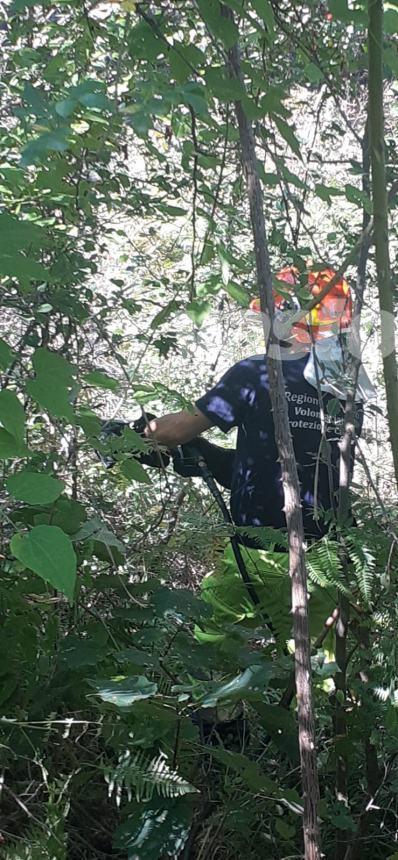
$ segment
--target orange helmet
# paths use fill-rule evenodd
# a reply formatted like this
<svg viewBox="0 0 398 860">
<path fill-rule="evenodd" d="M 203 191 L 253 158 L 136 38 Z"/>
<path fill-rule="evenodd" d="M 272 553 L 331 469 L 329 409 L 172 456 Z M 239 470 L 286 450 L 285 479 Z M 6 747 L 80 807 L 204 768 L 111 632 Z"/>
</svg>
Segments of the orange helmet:
<svg viewBox="0 0 398 860">
<path fill-rule="evenodd" d="M 349 285 L 345 279 L 341 278 L 319 304 L 317 305 L 299 321 L 293 323 L 292 328 L 296 338 L 299 342 L 307 344 L 337 332 L 345 331 L 350 327 L 352 316 L 352 302 Z M 288 266 L 279 271 L 276 275 L 276 280 L 288 285 L 286 289 L 274 289 L 274 302 L 277 310 L 285 310 L 290 295 L 293 300 L 295 309 L 301 309 L 300 302 L 293 288 L 299 284 L 299 271 L 294 266 Z M 307 288 L 310 295 L 316 297 L 336 274 L 332 268 L 325 268 L 318 271 L 309 271 L 307 277 Z M 260 300 L 256 298 L 250 304 L 250 309 L 257 312 L 261 311 Z"/>
</svg>

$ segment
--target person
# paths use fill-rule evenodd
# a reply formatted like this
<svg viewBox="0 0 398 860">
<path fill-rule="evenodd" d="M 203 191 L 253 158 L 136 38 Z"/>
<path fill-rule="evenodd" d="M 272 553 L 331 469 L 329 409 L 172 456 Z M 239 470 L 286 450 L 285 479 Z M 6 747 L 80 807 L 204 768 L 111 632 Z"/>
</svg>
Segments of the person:
<svg viewBox="0 0 398 860">
<path fill-rule="evenodd" d="M 187 477 L 204 474 L 196 458 L 201 458 L 212 477 L 230 492 L 231 519 L 235 530 L 213 572 L 205 577 L 201 586 L 202 597 L 211 607 L 212 617 L 203 630 L 196 629 L 196 637 L 206 642 L 222 642 L 230 626 L 242 622 L 245 627 L 261 624 L 265 614 L 283 649 L 288 638 L 291 624 L 285 513 L 281 469 L 274 431 L 268 369 L 268 357 L 266 353 L 245 358 L 232 366 L 211 389 L 197 399 L 193 412 L 186 410 L 158 417 L 150 416 L 135 423 L 133 428 L 155 445 L 155 449 L 141 455 L 141 461 L 151 466 L 165 466 L 172 459 L 175 471 Z M 343 411 L 347 385 L 343 340 L 350 328 L 352 317 L 352 304 L 349 286 L 344 278 L 339 279 L 325 298 L 307 315 L 300 309 L 300 296 L 316 297 L 336 274 L 330 266 L 305 273 L 304 279 L 295 268 L 287 266 L 276 275 L 274 331 L 278 337 L 290 428 L 298 471 L 305 538 L 309 548 L 309 558 L 316 556 L 317 546 L 336 520 L 339 483 L 339 443 L 343 427 Z M 333 598 L 314 588 L 310 621 L 315 632 L 334 608 Z M 356 388 L 356 433 L 360 435 L 364 400 L 374 392 L 361 365 Z M 226 448 L 213 444 L 201 435 L 215 426 L 225 433 L 237 427 L 237 448 Z M 259 313 L 258 299 L 251 303 L 252 312 Z M 355 462 L 352 449 L 351 468 Z"/>
<path fill-rule="evenodd" d="M 340 343 L 341 335 L 349 329 L 352 316 L 352 305 L 349 287 L 345 279 L 340 279 L 329 294 L 311 314 L 301 319 L 296 295 L 299 285 L 299 274 L 295 268 L 287 267 L 276 275 L 275 312 L 276 328 L 286 329 L 286 315 L 294 320 L 289 334 L 280 339 L 282 365 L 290 428 L 298 469 L 305 536 L 310 541 L 320 537 L 328 531 L 331 512 L 336 512 L 338 484 L 339 441 L 342 427 L 343 403 L 345 398 L 344 361 Z M 274 431 L 266 353 L 242 359 L 228 370 L 214 387 L 196 400 L 193 413 L 186 410 L 152 419 L 144 432 L 149 439 L 172 450 L 193 440 L 216 478 L 229 491 L 232 518 L 235 526 L 253 528 L 267 526 L 279 529 L 286 527 L 281 469 Z M 214 426 L 226 433 L 237 427 L 237 449 L 224 449 L 201 438 L 202 434 Z M 333 269 L 327 267 L 307 274 L 306 290 L 315 297 L 335 275 Z M 357 397 L 356 432 L 360 433 L 362 421 L 362 394 Z M 362 367 L 358 390 L 368 382 Z M 254 311 L 259 311 L 259 303 L 255 299 L 251 306 Z"/>
</svg>

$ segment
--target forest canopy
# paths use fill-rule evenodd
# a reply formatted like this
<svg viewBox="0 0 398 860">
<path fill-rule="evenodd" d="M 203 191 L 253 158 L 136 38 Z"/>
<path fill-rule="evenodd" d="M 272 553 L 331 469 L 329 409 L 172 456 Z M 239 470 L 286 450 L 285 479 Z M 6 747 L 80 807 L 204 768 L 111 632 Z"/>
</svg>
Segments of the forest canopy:
<svg viewBox="0 0 398 860">
<path fill-rule="evenodd" d="M 2 462 L 0 574 L 0 800 L 0 856 L 8 860 L 98 860 L 103 857 L 196 860 L 223 858 L 398 859 L 398 674 L 396 644 L 398 397 L 395 332 L 398 225 L 397 0 L 205 0 L 14 1 L 1 3 L 0 321 L 0 458 Z M 280 360 L 270 357 L 270 393 L 278 460 L 282 467 L 286 528 L 236 526 L 230 517 L 228 485 L 218 479 L 237 437 L 214 426 L 205 438 L 224 451 L 215 455 L 215 473 L 191 450 L 170 451 L 147 433 L 149 417 L 172 413 L 195 414 L 195 403 L 230 367 L 275 345 L 275 308 L 293 298 L 280 272 L 295 271 L 294 293 L 303 318 L 318 306 L 307 290 L 308 272 L 331 272 L 324 294 L 344 278 L 352 297 L 352 323 L 344 367 L 344 393 L 329 396 L 319 427 L 339 427 L 339 482 L 335 511 L 317 513 L 326 524 L 318 539 L 307 542 Z M 356 412 L 361 383 L 364 387 L 362 437 L 357 439 Z"/>
</svg>

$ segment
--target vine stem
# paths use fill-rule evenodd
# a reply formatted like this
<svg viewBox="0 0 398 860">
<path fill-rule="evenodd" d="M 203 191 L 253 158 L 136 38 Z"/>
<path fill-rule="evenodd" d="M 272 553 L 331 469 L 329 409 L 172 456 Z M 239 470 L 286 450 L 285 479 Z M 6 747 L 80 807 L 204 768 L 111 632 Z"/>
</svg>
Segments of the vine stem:
<svg viewBox="0 0 398 860">
<path fill-rule="evenodd" d="M 394 300 L 391 279 L 388 232 L 388 201 L 386 187 L 384 131 L 383 78 L 383 0 L 368 0 L 368 48 L 369 64 L 368 87 L 368 112 L 372 186 L 375 253 L 381 321 L 381 341 L 383 357 L 383 367 L 387 406 L 387 412 L 396 483 L 398 487 L 398 379 L 394 325 Z"/>
<path fill-rule="evenodd" d="M 271 322 L 271 343 L 276 357 L 268 355 L 268 366 L 275 435 L 281 466 L 284 495 L 284 510 L 288 529 L 289 551 L 289 571 L 291 580 L 293 625 L 295 648 L 295 671 L 302 787 L 304 808 L 303 825 L 305 860 L 320 860 L 320 838 L 318 820 L 319 788 L 317 769 L 311 678 L 311 653 L 308 620 L 307 577 L 304 545 L 304 533 L 298 475 L 290 429 L 282 366 L 272 326 L 274 309 L 272 287 L 272 278 L 267 241 L 262 191 L 258 174 L 254 133 L 241 102 L 237 100 L 235 108 L 239 131 L 242 160 L 246 181 L 254 243 L 257 276 L 262 313 L 268 312 Z M 231 76 L 243 83 L 238 45 L 236 44 L 228 51 L 228 63 Z M 226 17 L 233 18 L 231 10 L 221 6 L 222 12 Z"/>
</svg>

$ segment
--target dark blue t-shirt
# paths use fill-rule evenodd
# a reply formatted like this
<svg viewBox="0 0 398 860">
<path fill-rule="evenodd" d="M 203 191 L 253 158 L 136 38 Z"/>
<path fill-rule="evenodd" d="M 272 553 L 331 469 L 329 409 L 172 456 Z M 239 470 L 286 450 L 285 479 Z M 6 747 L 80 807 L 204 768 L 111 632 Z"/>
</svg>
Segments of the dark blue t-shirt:
<svg viewBox="0 0 398 860">
<path fill-rule="evenodd" d="M 266 356 L 260 355 L 244 359 L 232 367 L 210 391 L 196 401 L 196 406 L 209 420 L 226 433 L 233 427 L 238 426 L 237 448 L 234 460 L 231 495 L 231 514 L 236 525 L 286 527 L 280 465 L 275 441 Z M 332 418 L 327 411 L 327 403 L 334 398 L 329 394 L 322 394 L 327 424 L 327 437 L 330 443 L 332 482 L 331 488 L 321 431 L 319 398 L 316 389 L 305 380 L 303 373 L 308 358 L 307 354 L 303 358 L 286 360 L 282 363 L 290 425 L 300 481 L 305 534 L 310 537 L 321 536 L 327 530 L 322 515 L 318 521 L 314 521 L 314 505 L 315 481 L 317 472 L 317 507 L 320 512 L 332 509 L 331 498 L 338 488 L 339 440 L 342 428 L 341 418 Z"/>
</svg>

